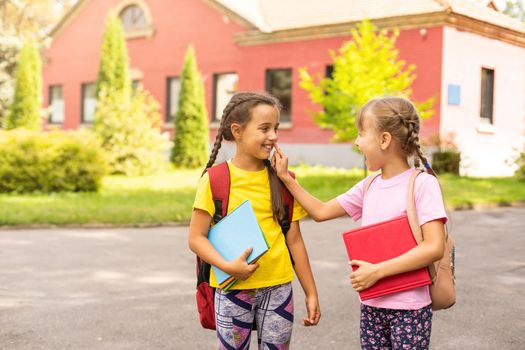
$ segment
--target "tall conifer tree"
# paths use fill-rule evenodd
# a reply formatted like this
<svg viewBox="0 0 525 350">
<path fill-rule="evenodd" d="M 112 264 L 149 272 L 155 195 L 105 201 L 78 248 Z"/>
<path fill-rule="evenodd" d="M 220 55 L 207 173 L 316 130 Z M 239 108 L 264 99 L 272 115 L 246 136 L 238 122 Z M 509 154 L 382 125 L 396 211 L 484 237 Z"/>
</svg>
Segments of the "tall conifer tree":
<svg viewBox="0 0 525 350">
<path fill-rule="evenodd" d="M 203 83 L 197 65 L 194 48 L 190 46 L 186 52 L 184 64 L 181 76 L 181 86 L 178 110 L 175 117 L 175 132 L 174 145 L 172 155 L 172 161 L 176 166 L 185 167 L 198 167 L 202 166 L 206 163 L 208 155 L 209 130 L 208 123 L 208 117 L 205 104 Z"/>
<path fill-rule="evenodd" d="M 99 70 L 97 80 L 97 105 L 94 122 L 93 129 L 99 139 L 107 157 L 111 173 L 119 173 L 131 176 L 152 173 L 159 169 L 165 158 L 165 154 L 169 147 L 168 141 L 160 129 L 160 120 L 159 105 L 149 93 L 141 88 L 132 94 L 128 70 L 129 63 L 124 32 L 120 19 L 110 15 L 107 20 L 102 44 Z"/>
<path fill-rule="evenodd" d="M 41 127 L 41 103 L 42 99 L 41 92 L 42 87 L 41 74 L 41 60 L 39 52 L 35 44 L 27 40 L 24 44 L 19 54 L 18 63 L 15 75 L 15 86 L 14 97 L 8 113 L 3 123 L 5 129 L 24 128 L 38 131 Z"/>
<path fill-rule="evenodd" d="M 96 95 L 98 96 L 103 89 L 107 89 L 107 91 L 115 91 L 122 92 L 125 97 L 131 92 L 131 83 L 128 70 L 129 62 L 125 39 L 124 31 L 120 19 L 114 16 L 109 16 L 106 22 L 105 30 L 102 43 L 99 67 L 96 85 Z"/>
</svg>

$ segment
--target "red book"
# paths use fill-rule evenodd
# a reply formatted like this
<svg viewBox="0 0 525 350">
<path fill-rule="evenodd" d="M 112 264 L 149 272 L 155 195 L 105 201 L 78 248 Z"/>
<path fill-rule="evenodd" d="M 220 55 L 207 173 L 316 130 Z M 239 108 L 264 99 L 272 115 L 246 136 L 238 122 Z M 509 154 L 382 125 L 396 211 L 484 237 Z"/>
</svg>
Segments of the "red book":
<svg viewBox="0 0 525 350">
<path fill-rule="evenodd" d="M 416 247 L 417 243 L 411 230 L 407 216 L 402 216 L 390 220 L 371 225 L 364 226 L 344 233 L 343 237 L 347 252 L 350 260 L 360 260 L 372 263 L 378 263 L 399 256 L 413 248 Z M 424 268 L 387 277 L 378 281 L 372 286 L 360 292 L 360 296 L 362 301 L 419 287 L 432 284 L 427 266 Z M 352 266 L 354 271 L 360 266 Z"/>
</svg>

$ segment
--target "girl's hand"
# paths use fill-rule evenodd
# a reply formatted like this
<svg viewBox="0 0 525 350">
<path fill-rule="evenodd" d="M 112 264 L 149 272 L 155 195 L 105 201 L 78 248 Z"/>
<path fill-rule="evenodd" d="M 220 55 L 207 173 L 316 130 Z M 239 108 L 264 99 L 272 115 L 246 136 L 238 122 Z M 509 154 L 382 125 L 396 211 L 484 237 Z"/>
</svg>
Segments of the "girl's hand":
<svg viewBox="0 0 525 350">
<path fill-rule="evenodd" d="M 363 261 L 359 260 L 353 260 L 349 262 L 349 265 L 356 265 L 360 267 L 350 274 L 350 279 L 352 287 L 358 292 L 359 292 L 372 286 L 381 278 L 379 269 L 377 265 Z"/>
<path fill-rule="evenodd" d="M 288 177 L 290 176 L 288 172 L 288 159 L 287 155 L 283 152 L 277 144 L 275 144 L 275 151 L 271 161 L 274 168 L 279 178 L 284 181 Z"/>
<path fill-rule="evenodd" d="M 256 263 L 252 264 L 248 264 L 246 260 L 254 248 L 247 248 L 243 254 L 236 259 L 232 261 L 226 263 L 226 268 L 223 270 L 235 278 L 241 280 L 245 280 L 249 278 L 256 270 L 260 266 Z"/>
<path fill-rule="evenodd" d="M 305 303 L 306 303 L 307 314 L 307 318 L 304 318 L 303 321 L 304 326 L 314 326 L 318 324 L 320 320 L 321 314 L 319 305 L 318 298 L 317 296 L 309 296 L 311 297 L 306 297 Z"/>
</svg>

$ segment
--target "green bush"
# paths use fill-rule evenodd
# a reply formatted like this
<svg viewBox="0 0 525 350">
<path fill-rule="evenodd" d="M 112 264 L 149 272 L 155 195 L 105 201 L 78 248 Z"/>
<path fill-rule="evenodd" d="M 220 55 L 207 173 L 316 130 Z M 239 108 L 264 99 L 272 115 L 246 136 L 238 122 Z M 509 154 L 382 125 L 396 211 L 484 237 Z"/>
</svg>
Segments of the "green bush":
<svg viewBox="0 0 525 350">
<path fill-rule="evenodd" d="M 460 158 L 460 153 L 455 151 L 449 150 L 445 151 L 443 150 L 437 152 L 433 154 L 432 161 L 432 167 L 438 174 L 443 173 L 448 173 L 456 175 L 459 175 Z"/>
<path fill-rule="evenodd" d="M 23 130 L 0 131 L 0 192 L 32 192 L 89 191 L 96 191 L 99 187 L 106 168 L 103 153 L 95 138 L 86 132 L 68 132 L 58 131 L 47 133 Z"/>
<path fill-rule="evenodd" d="M 105 88 L 100 92 L 93 130 L 98 137 L 108 161 L 109 171 L 113 174 L 124 174 L 128 176 L 145 175 L 157 172 L 165 162 L 165 155 L 169 147 L 168 135 L 161 132 L 160 125 L 159 103 L 146 91 L 140 88 L 130 97 L 121 92 L 113 91 L 107 94 Z"/>
<path fill-rule="evenodd" d="M 525 181 L 525 152 L 522 152 L 516 161 L 516 164 L 518 167 L 515 173 L 515 176 L 520 179 L 520 180 Z"/>
</svg>

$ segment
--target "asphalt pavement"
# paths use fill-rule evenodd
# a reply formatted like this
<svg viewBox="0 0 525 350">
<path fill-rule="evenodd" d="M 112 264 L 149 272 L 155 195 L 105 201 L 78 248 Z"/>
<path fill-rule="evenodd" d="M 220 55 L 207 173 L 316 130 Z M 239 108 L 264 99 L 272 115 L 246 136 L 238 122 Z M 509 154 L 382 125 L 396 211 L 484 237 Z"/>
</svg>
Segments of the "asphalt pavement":
<svg viewBox="0 0 525 350">
<path fill-rule="evenodd" d="M 200 328 L 195 303 L 195 258 L 187 247 L 187 226 L 153 228 L 75 229 L 0 230 L 0 349 L 113 349 L 216 349 L 215 333 Z M 458 301 L 452 309 L 436 312 L 434 316 L 431 349 L 525 349 L 525 208 L 505 208 L 486 211 L 458 211 L 451 214 L 450 227 L 457 244 L 456 265 Z M 347 260 L 341 237 L 343 231 L 358 226 L 349 219 L 339 219 L 324 223 L 306 220 L 301 225 L 320 295 L 322 318 L 319 326 L 306 328 L 299 324 L 305 314 L 304 295 L 298 283 L 294 281 L 296 319 L 292 342 L 292 349 L 359 349 L 359 306 L 357 296 L 349 285 Z M 256 350 L 255 333 L 251 348 Z"/>
</svg>

